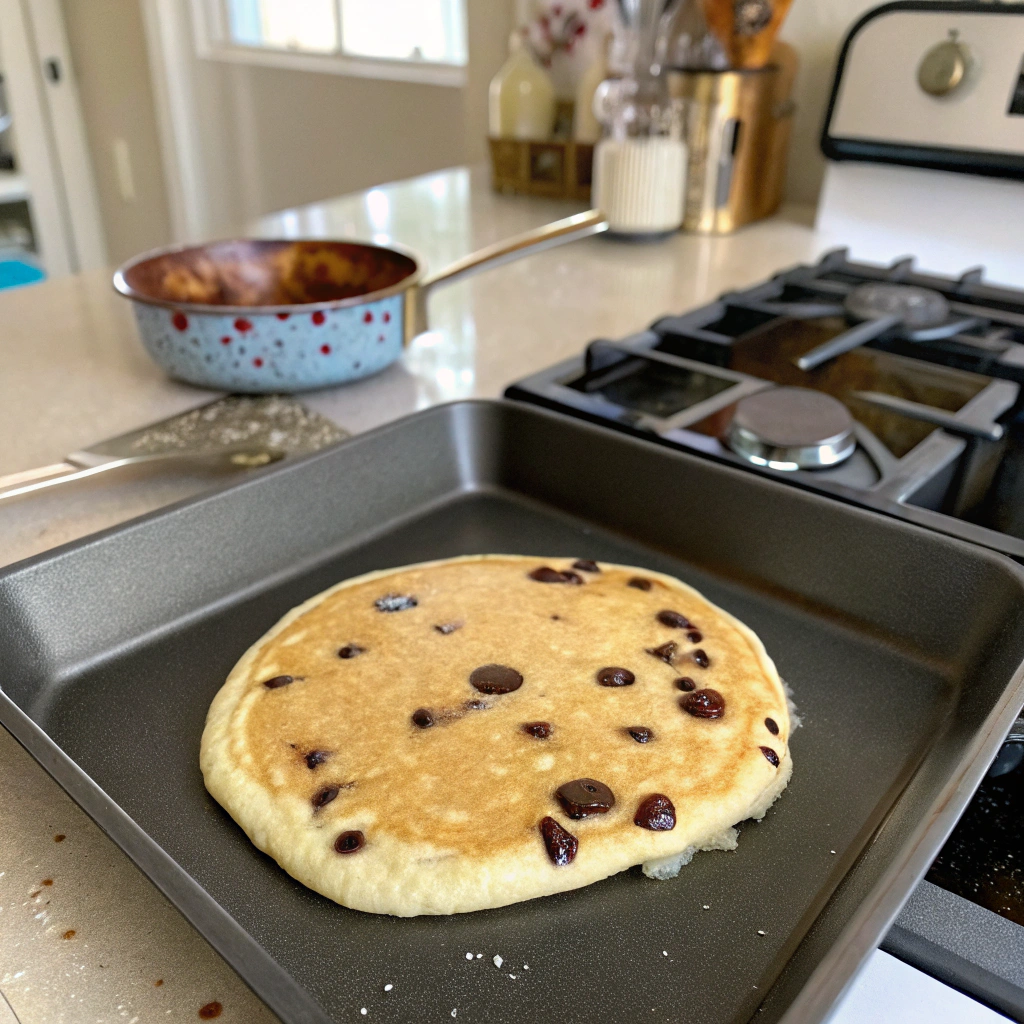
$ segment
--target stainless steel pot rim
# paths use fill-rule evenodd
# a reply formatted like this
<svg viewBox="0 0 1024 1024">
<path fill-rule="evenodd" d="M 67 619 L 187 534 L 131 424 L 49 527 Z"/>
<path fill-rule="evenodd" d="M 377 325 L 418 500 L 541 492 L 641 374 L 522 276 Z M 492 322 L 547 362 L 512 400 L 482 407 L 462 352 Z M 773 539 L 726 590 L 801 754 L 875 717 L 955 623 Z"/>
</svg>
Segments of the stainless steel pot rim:
<svg viewBox="0 0 1024 1024">
<path fill-rule="evenodd" d="M 137 302 L 186 313 L 253 316 L 266 314 L 314 312 L 361 306 L 404 293 L 421 283 L 426 273 L 424 261 L 411 249 L 397 244 L 385 246 L 351 239 L 302 237 L 304 238 L 221 239 L 207 243 L 187 243 L 155 248 L 134 257 L 117 269 L 113 276 L 113 287 L 121 295 Z M 229 305 L 187 302 L 174 302 L 140 293 L 129 285 L 125 276 L 132 268 L 149 260 L 198 248 L 252 241 L 299 243 L 342 243 L 396 253 L 412 260 L 416 267 L 409 275 L 394 285 L 358 296 L 318 302 L 274 305 Z"/>
</svg>

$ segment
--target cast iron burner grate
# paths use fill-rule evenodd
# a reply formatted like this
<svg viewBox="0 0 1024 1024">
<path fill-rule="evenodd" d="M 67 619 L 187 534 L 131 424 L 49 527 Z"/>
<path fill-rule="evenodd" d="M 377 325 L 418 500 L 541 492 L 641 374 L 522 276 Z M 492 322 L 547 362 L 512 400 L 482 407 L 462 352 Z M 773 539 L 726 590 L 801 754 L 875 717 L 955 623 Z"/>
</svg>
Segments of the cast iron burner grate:
<svg viewBox="0 0 1024 1024">
<path fill-rule="evenodd" d="M 505 394 L 755 471 L 785 476 L 792 484 L 865 505 L 991 547 L 1024 562 L 1024 487 L 1024 292 L 988 285 L 976 267 L 954 279 L 916 272 L 908 258 L 886 267 L 853 262 L 839 249 L 812 266 L 797 266 L 748 289 L 729 293 L 691 312 L 663 318 L 627 339 L 593 341 L 584 354 L 513 385 Z M 742 426 L 750 407 L 779 405 L 774 398 L 754 398 L 768 389 L 815 391 L 842 404 L 852 420 L 852 439 L 824 437 L 792 459 L 761 438 L 750 439 Z M 771 434 L 786 432 L 773 417 Z"/>
</svg>

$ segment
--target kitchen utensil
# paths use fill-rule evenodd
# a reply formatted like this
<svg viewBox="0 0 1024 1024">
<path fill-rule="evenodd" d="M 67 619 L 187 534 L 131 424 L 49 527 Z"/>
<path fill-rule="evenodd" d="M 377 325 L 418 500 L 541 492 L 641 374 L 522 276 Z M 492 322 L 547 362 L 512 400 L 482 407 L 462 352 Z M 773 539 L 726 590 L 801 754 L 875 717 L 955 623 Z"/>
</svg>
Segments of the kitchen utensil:
<svg viewBox="0 0 1024 1024">
<path fill-rule="evenodd" d="M 0 720 L 142 868 L 287 1023 L 370 1020 L 459 1020 L 630 1022 L 666 1017 L 720 1024 L 751 1020 L 817 1022 L 878 940 L 966 803 L 1024 700 L 1024 569 L 985 550 L 795 488 L 554 414 L 510 403 L 474 402 L 435 408 L 302 460 L 0 572 Z M 207 705 L 242 652 L 290 608 L 338 580 L 376 568 L 484 551 L 564 553 L 643 566 L 681 576 L 757 631 L 791 687 L 806 725 L 793 733 L 794 779 L 762 823 L 744 823 L 737 852 L 699 854 L 676 880 L 655 883 L 633 870 L 583 889 L 475 915 L 401 920 L 347 911 L 299 885 L 258 850 L 203 790 L 197 751 Z"/>
<path fill-rule="evenodd" d="M 770 60 L 777 35 L 793 0 L 701 0 L 705 16 L 710 28 L 724 48 L 731 67 L 735 69 L 756 69 L 764 67 Z"/>
<path fill-rule="evenodd" d="M 329 420 L 285 396 L 250 397 L 229 396 L 190 411 L 101 442 L 68 455 L 64 462 L 0 477 L 0 501 L 129 466 L 148 463 L 197 460 L 228 469 L 246 469 L 266 465 L 288 455 L 306 454 L 342 440 L 348 434 Z"/>
<path fill-rule="evenodd" d="M 659 63 L 664 67 L 695 71 L 710 70 L 727 70 L 728 59 L 718 39 L 709 29 L 700 0 L 681 0 L 675 11 L 663 19 L 659 32 L 658 47 Z"/>
<path fill-rule="evenodd" d="M 419 258 L 406 251 L 363 243 L 319 240 L 241 240 L 155 250 L 125 263 L 114 275 L 114 288 L 132 302 L 144 346 L 157 363 L 175 377 L 200 386 L 248 393 L 287 392 L 333 385 L 373 374 L 394 361 L 411 338 L 427 329 L 427 299 L 433 289 L 485 269 L 608 229 L 602 213 L 592 209 L 481 249 L 428 277 Z"/>
</svg>

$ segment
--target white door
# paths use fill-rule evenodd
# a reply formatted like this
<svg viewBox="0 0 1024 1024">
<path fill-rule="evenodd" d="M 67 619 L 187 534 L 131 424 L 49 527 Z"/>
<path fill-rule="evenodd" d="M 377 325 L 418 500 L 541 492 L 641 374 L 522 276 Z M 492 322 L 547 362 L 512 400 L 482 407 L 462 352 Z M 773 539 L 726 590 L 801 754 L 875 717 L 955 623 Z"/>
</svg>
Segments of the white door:
<svg viewBox="0 0 1024 1024">
<path fill-rule="evenodd" d="M 95 187 L 59 0 L 0 0 L 0 68 L 4 73 L 9 105 L 13 117 L 18 159 L 28 183 L 29 201 L 37 242 L 47 274 L 52 277 L 104 266 L 107 260 Z"/>
</svg>

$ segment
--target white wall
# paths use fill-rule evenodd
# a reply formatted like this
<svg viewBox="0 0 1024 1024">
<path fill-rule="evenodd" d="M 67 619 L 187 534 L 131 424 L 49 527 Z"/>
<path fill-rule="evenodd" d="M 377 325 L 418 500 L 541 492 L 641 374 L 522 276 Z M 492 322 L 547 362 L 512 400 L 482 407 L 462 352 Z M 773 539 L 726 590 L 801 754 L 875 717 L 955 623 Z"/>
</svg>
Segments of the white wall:
<svg viewBox="0 0 1024 1024">
<path fill-rule="evenodd" d="M 864 11 L 879 5 L 880 0 L 795 0 L 780 36 L 797 48 L 800 59 L 800 68 L 795 87 L 796 110 L 787 179 L 787 200 L 802 203 L 817 202 L 825 165 L 818 143 L 830 91 L 838 51 L 847 31 Z"/>
</svg>

